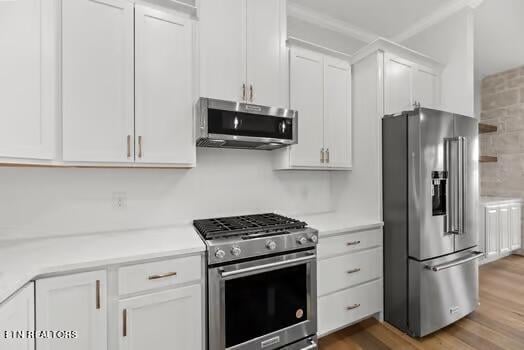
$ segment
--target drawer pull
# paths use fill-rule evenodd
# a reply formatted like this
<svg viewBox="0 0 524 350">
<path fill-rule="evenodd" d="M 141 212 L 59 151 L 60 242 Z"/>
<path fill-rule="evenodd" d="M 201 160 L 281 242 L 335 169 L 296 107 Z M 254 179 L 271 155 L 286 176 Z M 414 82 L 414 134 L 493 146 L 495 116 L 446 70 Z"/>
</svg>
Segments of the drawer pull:
<svg viewBox="0 0 524 350">
<path fill-rule="evenodd" d="M 348 241 L 347 246 L 353 246 L 357 245 L 361 243 L 360 239 L 359 241 L 355 241 L 349 242 Z"/>
<path fill-rule="evenodd" d="M 354 305 L 346 307 L 347 312 L 348 311 L 359 308 L 362 305 L 360 304 L 354 304 Z"/>
<path fill-rule="evenodd" d="M 356 273 L 361 271 L 361 270 L 360 268 L 357 268 L 347 271 L 347 274 L 351 274 Z"/>
<path fill-rule="evenodd" d="M 170 273 L 163 274 L 157 275 L 153 275 L 148 278 L 150 280 L 155 280 L 169 277 L 176 276 L 177 274 L 177 272 L 172 272 Z"/>
</svg>

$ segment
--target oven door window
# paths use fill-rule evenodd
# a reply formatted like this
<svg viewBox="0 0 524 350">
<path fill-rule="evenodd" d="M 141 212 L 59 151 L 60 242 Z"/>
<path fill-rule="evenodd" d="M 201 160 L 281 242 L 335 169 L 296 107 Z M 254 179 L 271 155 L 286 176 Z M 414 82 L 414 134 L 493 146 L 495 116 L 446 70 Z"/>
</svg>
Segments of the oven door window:
<svg viewBox="0 0 524 350">
<path fill-rule="evenodd" d="M 225 310 L 226 332 L 226 349 L 244 342 L 302 322 L 308 319 L 307 303 L 308 299 L 307 276 L 307 264 L 299 265 L 225 281 Z"/>
</svg>

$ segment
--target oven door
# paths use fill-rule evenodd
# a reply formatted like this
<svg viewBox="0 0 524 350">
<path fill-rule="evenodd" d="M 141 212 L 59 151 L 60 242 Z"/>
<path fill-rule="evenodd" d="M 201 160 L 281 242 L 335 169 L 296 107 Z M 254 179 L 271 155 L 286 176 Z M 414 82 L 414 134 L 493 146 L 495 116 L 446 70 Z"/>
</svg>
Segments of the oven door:
<svg viewBox="0 0 524 350">
<path fill-rule="evenodd" d="M 231 265 L 212 267 L 208 270 L 209 306 L 209 350 L 242 350 L 261 349 L 266 350 L 277 349 L 317 333 L 316 258 L 315 250 L 311 250 Z"/>
</svg>

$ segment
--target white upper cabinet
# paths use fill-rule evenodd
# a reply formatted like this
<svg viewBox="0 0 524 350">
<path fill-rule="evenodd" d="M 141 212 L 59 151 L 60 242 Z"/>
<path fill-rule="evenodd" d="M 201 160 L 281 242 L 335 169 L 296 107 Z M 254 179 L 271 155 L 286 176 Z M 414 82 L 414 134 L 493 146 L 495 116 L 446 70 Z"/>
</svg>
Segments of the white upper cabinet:
<svg viewBox="0 0 524 350">
<path fill-rule="evenodd" d="M 133 4 L 126 0 L 70 0 L 62 2 L 62 32 L 63 136 L 63 160 L 70 161 L 124 162 L 132 161 L 132 153 L 129 148 L 129 139 L 133 134 L 133 55 Z"/>
<path fill-rule="evenodd" d="M 351 151 L 351 67 L 349 62 L 314 51 L 300 47 L 291 47 L 290 52 L 290 108 L 298 111 L 298 144 L 281 150 L 277 151 L 276 169 L 337 169 L 346 170 L 352 167 Z"/>
<path fill-rule="evenodd" d="M 290 98 L 290 107 L 299 111 L 298 136 L 298 144 L 291 146 L 289 156 L 291 165 L 299 167 L 319 167 L 324 165 L 321 162 L 321 153 L 324 142 L 324 120 L 323 116 L 324 100 L 323 72 L 324 68 L 323 63 L 323 55 L 312 51 L 298 48 L 292 48 L 290 52 L 290 87 L 291 91 Z M 285 150 L 287 156 L 288 150 Z"/>
<path fill-rule="evenodd" d="M 287 58 L 285 40 L 287 34 L 286 0 L 200 0 L 200 67 L 201 95 L 205 97 L 285 107 L 287 100 Z"/>
<path fill-rule="evenodd" d="M 201 294 L 201 285 L 190 286 L 142 296 L 120 301 L 119 305 L 120 325 L 119 350 L 140 350 L 149 349 L 162 350 L 181 349 L 202 350 L 204 343 Z"/>
<path fill-rule="evenodd" d="M 57 110 L 57 45 L 56 36 L 57 26 L 56 22 L 57 0 L 15 0 L 0 2 L 0 158 L 23 158 L 48 160 L 55 158 L 55 121 Z"/>
<path fill-rule="evenodd" d="M 2 349 L 15 350 L 35 350 L 35 340 L 32 338 L 18 338 L 10 336 L 9 331 L 35 331 L 35 316 L 34 283 L 30 283 L 9 299 L 0 305 L 0 329 L 2 332 L 8 332 L 7 336 L 0 335 L 0 346 Z"/>
<path fill-rule="evenodd" d="M 285 70 L 287 63 L 286 38 L 287 34 L 286 17 L 286 0 L 246 0 L 247 24 L 246 44 L 247 52 L 247 71 L 248 101 L 262 105 L 283 107 L 287 106 L 286 99 L 286 77 Z"/>
<path fill-rule="evenodd" d="M 412 73 L 414 66 L 414 64 L 404 59 L 386 54 L 385 57 L 385 114 L 391 114 L 413 109 L 412 84 Z"/>
<path fill-rule="evenodd" d="M 351 67 L 348 62 L 330 57 L 325 57 L 324 66 L 324 135 L 324 144 L 326 157 L 325 162 L 328 167 L 341 168 L 348 168 L 352 166 L 351 139 Z"/>
<path fill-rule="evenodd" d="M 192 66 L 193 58 L 193 22 L 188 18 L 180 17 L 170 13 L 137 5 L 135 11 L 135 101 L 136 105 L 135 124 L 136 135 L 135 139 L 136 161 L 142 163 L 173 163 L 190 165 L 195 163 L 195 149 L 193 131 L 194 126 L 192 102 L 193 94 Z"/>
<path fill-rule="evenodd" d="M 423 107 L 438 109 L 440 105 L 440 75 L 436 70 L 426 67 L 420 65 L 416 65 L 413 71 L 413 103 L 419 103 Z"/>
<path fill-rule="evenodd" d="M 200 41 L 200 88 L 202 96 L 231 101 L 244 101 L 247 95 L 246 78 L 246 52 L 245 41 L 246 37 L 245 28 L 245 17 L 246 5 L 245 0 L 201 0 L 199 5 L 200 21 L 199 25 Z"/>
<path fill-rule="evenodd" d="M 407 110 L 411 110 L 415 104 L 420 104 L 422 107 L 439 109 L 440 103 L 440 75 L 438 70 L 430 68 L 391 54 L 385 54 L 385 114 L 391 114 L 398 113 Z"/>
<path fill-rule="evenodd" d="M 36 284 L 36 323 L 39 330 L 53 330 L 76 331 L 78 337 L 69 339 L 47 338 L 37 338 L 37 350 L 107 350 L 107 328 L 106 271 L 97 271 L 50 278 L 38 280 Z"/>
</svg>

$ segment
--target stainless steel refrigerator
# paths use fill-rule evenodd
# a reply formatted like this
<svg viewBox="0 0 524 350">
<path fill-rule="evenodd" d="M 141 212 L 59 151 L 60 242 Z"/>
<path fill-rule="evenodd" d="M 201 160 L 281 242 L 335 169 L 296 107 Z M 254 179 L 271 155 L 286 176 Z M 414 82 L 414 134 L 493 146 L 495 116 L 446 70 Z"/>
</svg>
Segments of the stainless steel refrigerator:
<svg viewBox="0 0 524 350">
<path fill-rule="evenodd" d="M 469 314 L 477 308 L 479 302 L 478 289 L 478 259 L 482 254 L 477 251 L 479 226 L 478 219 L 479 184 L 478 123 L 476 119 L 460 115 L 424 108 L 418 108 L 413 111 L 383 117 L 383 171 L 384 241 L 384 314 L 385 320 L 412 336 L 422 337 L 446 326 Z"/>
</svg>

